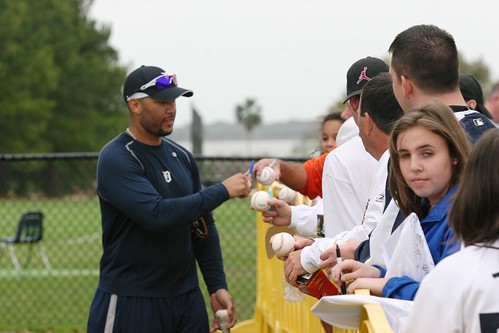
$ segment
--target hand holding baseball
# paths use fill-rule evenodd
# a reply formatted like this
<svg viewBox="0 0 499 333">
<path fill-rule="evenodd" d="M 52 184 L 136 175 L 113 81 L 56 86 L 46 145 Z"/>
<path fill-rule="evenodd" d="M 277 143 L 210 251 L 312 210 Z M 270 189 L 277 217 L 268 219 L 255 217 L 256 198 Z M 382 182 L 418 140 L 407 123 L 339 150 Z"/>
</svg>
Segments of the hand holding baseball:
<svg viewBox="0 0 499 333">
<path fill-rule="evenodd" d="M 276 179 L 276 174 L 274 170 L 270 167 L 264 167 L 259 175 L 257 175 L 257 179 L 262 185 L 267 186 L 271 185 Z"/>
<path fill-rule="evenodd" d="M 228 326 L 230 322 L 230 318 L 227 310 L 225 309 L 221 309 L 223 310 L 218 310 L 215 315 L 220 327 L 222 333 L 227 333 L 230 331 L 229 330 Z"/>
<path fill-rule="evenodd" d="M 215 320 L 211 328 L 210 327 L 210 332 L 214 332 L 218 329 L 222 329 L 223 332 L 229 332 L 232 327 L 236 324 L 237 318 L 236 310 L 233 302 L 232 297 L 227 290 L 222 288 L 218 290 L 214 293 L 210 295 L 210 303 L 215 315 Z"/>
<path fill-rule="evenodd" d="M 261 159 L 254 164 L 253 173 L 257 176 L 257 180 L 262 173 L 263 169 L 267 167 L 273 169 L 274 173 L 274 180 L 279 180 L 281 174 L 279 160 L 277 159 Z M 266 185 L 262 183 L 262 185 L 266 186 Z"/>
<path fill-rule="evenodd" d="M 277 199 L 271 199 L 270 204 L 273 208 L 271 212 L 267 210 L 262 212 L 263 221 L 272 224 L 276 226 L 289 226 L 291 222 L 291 207 L 285 201 Z"/>
</svg>

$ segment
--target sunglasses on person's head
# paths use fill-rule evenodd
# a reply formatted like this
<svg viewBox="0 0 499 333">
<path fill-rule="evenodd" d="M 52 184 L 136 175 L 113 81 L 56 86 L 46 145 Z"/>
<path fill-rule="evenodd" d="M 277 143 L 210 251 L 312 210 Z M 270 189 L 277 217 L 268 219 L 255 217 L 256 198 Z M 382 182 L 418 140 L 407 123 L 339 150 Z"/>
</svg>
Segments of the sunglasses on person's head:
<svg viewBox="0 0 499 333">
<path fill-rule="evenodd" d="M 155 86 L 158 89 L 164 89 L 170 87 L 174 87 L 178 86 L 177 78 L 175 74 L 171 75 L 169 75 L 163 74 L 153 79 L 147 83 L 141 86 L 140 89 L 142 91 L 146 90 L 147 88 Z"/>
</svg>

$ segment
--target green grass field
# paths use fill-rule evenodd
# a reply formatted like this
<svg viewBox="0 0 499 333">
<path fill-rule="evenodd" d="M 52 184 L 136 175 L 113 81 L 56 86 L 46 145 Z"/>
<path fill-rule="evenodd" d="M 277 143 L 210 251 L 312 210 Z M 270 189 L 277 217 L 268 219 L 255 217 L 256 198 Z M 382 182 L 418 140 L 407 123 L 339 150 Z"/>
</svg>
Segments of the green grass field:
<svg viewBox="0 0 499 333">
<path fill-rule="evenodd" d="M 50 275 L 45 270 L 36 247 L 32 248 L 30 263 L 26 265 L 28 254 L 28 245 L 16 245 L 16 252 L 23 266 L 22 275 L 17 275 L 6 248 L 0 249 L 0 332 L 23 332 L 27 330 L 35 332 L 84 332 L 90 303 L 98 281 L 98 268 L 101 251 L 101 238 L 100 213 L 97 199 L 80 199 L 62 200 L 3 200 L 0 204 L 0 236 L 13 236 L 15 228 L 22 213 L 28 210 L 40 210 L 45 214 L 44 227 L 44 247 L 53 270 Z M 236 305 L 239 321 L 252 318 L 256 291 L 256 244 L 255 213 L 249 209 L 249 199 L 228 201 L 214 212 L 221 240 L 224 263 L 230 290 Z M 204 284 L 201 279 L 201 288 L 205 291 Z M 205 292 L 205 300 L 209 299 Z"/>
</svg>

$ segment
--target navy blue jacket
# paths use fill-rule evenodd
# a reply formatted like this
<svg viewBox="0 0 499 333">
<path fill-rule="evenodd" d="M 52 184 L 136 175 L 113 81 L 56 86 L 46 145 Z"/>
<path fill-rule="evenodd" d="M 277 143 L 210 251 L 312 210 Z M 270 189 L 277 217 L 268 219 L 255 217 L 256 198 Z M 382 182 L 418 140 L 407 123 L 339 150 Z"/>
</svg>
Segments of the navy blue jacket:
<svg viewBox="0 0 499 333">
<path fill-rule="evenodd" d="M 126 134 L 122 133 L 103 147 L 99 156 L 97 170 L 97 190 L 100 202 L 103 234 L 102 238 L 103 250 L 100 266 L 99 288 L 109 293 L 125 296 L 169 297 L 181 294 L 198 287 L 196 259 L 199 265 L 210 293 L 227 286 L 223 266 L 218 234 L 211 211 L 230 198 L 225 187 L 221 183 L 202 189 L 198 169 L 192 154 L 172 141 L 164 138 L 160 146 L 149 146 L 134 140 Z M 208 237 L 201 241 L 193 241 L 191 234 L 191 223 L 203 217 L 208 224 Z"/>
</svg>

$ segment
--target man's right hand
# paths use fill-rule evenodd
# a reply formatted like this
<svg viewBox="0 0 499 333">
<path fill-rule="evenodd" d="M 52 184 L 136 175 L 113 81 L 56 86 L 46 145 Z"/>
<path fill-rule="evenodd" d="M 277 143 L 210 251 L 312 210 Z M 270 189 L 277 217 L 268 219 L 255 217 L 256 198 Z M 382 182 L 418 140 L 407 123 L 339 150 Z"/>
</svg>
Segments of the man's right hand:
<svg viewBox="0 0 499 333">
<path fill-rule="evenodd" d="M 251 182 L 251 178 L 249 174 L 244 174 L 240 172 L 224 180 L 222 183 L 228 191 L 230 198 L 244 198 L 248 196 L 251 190 L 252 183 Z"/>
</svg>

